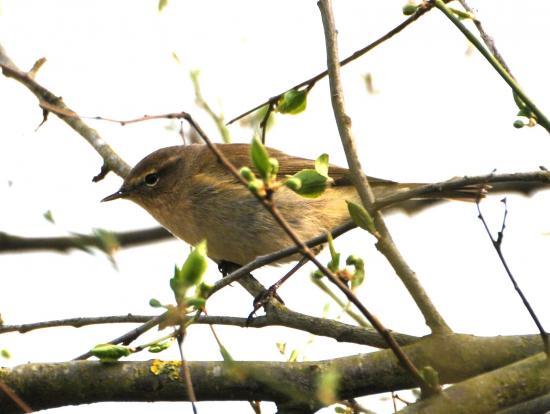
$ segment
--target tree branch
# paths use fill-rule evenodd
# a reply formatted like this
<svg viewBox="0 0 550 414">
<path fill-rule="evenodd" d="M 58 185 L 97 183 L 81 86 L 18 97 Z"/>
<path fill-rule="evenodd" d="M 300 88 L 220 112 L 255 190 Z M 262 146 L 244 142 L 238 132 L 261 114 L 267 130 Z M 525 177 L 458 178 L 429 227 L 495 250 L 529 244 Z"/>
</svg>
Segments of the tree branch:
<svg viewBox="0 0 550 414">
<path fill-rule="evenodd" d="M 84 235 L 78 234 L 73 236 L 57 237 L 22 237 L 0 232 L 0 253 L 25 252 L 29 252 L 51 250 L 64 253 L 72 249 L 81 249 L 91 247 L 102 249 L 104 245 L 100 239 L 95 235 Z M 123 232 L 113 232 L 112 235 L 118 243 L 118 247 L 130 247 L 174 238 L 166 229 L 159 227 L 154 228 Z"/>
<path fill-rule="evenodd" d="M 351 128 L 351 120 L 345 111 L 343 93 L 340 80 L 336 35 L 330 2 L 321 0 L 318 4 L 321 10 L 327 48 L 327 61 L 332 105 L 336 121 L 354 184 L 364 206 L 368 211 L 372 212 L 376 227 L 381 236 L 378 241 L 377 248 L 385 256 L 401 279 L 418 306 L 433 333 L 449 333 L 450 329 L 431 301 L 419 282 L 415 274 L 405 261 L 396 247 L 380 213 L 372 209 L 375 199 L 367 178 L 363 171 L 357 154 L 355 142 Z"/>
<path fill-rule="evenodd" d="M 245 400 L 293 401 L 318 408 L 323 405 L 317 400 L 317 385 L 320 376 L 333 369 L 346 381 L 340 381 L 338 398 L 343 399 L 412 387 L 416 384 L 403 369 L 391 351 L 385 350 L 374 353 L 358 355 L 317 362 L 233 362 L 229 364 L 222 362 L 188 362 L 198 401 L 231 400 Z M 178 377 L 180 362 L 153 361 L 102 363 L 95 361 L 77 361 L 61 363 L 27 364 L 0 371 L 0 378 L 36 410 L 71 405 L 108 401 L 187 401 L 184 380 Z M 439 372 L 442 383 L 453 383 L 509 364 L 539 352 L 541 348 L 538 336 L 480 338 L 467 335 L 452 335 L 428 337 L 404 348 L 416 365 L 431 365 Z M 18 409 L 9 398 L 1 393 L 0 402 L 4 414 L 19 413 Z M 531 375 L 530 383 L 539 385 L 539 390 L 550 383 L 550 377 Z M 548 372 L 548 364 L 545 370 L 527 360 L 516 365 L 523 369 L 524 362 L 537 369 L 536 374 Z M 513 384 L 514 378 L 508 376 L 499 378 L 503 387 Z M 493 400 L 502 394 L 493 389 Z"/>
<path fill-rule="evenodd" d="M 42 108 L 49 106 L 60 110 L 55 113 L 59 118 L 65 122 L 85 139 L 96 151 L 103 158 L 104 166 L 108 169 L 123 177 L 127 175 L 130 170 L 129 165 L 124 162 L 114 151 L 99 134 L 96 130 L 85 124 L 82 120 L 73 110 L 66 106 L 61 97 L 57 96 L 36 82 L 33 77 L 19 69 L 7 55 L 1 44 L 0 46 L 0 66 L 5 76 L 16 80 L 28 88 L 37 98 Z M 44 122 L 47 118 L 48 110 L 43 108 L 44 114 Z M 71 116 L 61 115 L 63 112 L 71 114 Z"/>
</svg>

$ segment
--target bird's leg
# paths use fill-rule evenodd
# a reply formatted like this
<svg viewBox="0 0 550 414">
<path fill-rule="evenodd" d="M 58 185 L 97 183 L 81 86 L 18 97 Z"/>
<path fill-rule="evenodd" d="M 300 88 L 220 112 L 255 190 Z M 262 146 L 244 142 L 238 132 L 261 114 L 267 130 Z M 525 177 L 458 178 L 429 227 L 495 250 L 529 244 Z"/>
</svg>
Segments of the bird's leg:
<svg viewBox="0 0 550 414">
<path fill-rule="evenodd" d="M 275 283 L 255 297 L 253 304 L 254 308 L 247 318 L 248 322 L 250 322 L 258 309 L 266 305 L 273 297 L 283 304 L 284 302 L 277 293 L 277 289 L 285 282 L 305 264 L 310 260 L 307 257 L 303 256 L 295 266 L 280 279 Z"/>
</svg>

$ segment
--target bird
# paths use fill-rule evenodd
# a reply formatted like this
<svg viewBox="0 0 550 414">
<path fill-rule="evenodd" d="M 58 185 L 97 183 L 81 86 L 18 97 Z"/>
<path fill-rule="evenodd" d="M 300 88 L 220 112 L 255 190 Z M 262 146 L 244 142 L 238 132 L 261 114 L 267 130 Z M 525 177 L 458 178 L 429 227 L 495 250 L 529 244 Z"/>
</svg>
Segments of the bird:
<svg viewBox="0 0 550 414">
<path fill-rule="evenodd" d="M 223 262 L 245 265 L 256 258 L 295 245 L 290 238 L 250 191 L 219 160 L 206 144 L 193 144 L 161 148 L 146 156 L 131 169 L 119 190 L 101 200 L 127 199 L 142 207 L 173 235 L 193 246 L 206 238 L 208 249 L 208 256 L 219 264 Z M 306 198 L 281 185 L 272 195 L 273 203 L 301 240 L 306 241 L 350 221 L 347 202 L 361 203 L 352 181 L 349 169 L 329 164 L 328 175 L 332 182 L 318 198 Z M 272 148 L 267 148 L 270 157 L 276 158 L 279 164 L 277 178 L 283 178 L 305 169 L 314 168 L 315 160 L 293 156 Z M 423 183 L 403 183 L 372 177 L 367 177 L 376 199 L 420 187 Z M 218 150 L 237 168 L 251 165 L 250 144 L 215 144 Z M 460 189 L 433 193 L 425 196 L 429 200 L 453 199 L 473 201 L 479 198 L 481 191 L 478 186 L 468 186 Z M 279 260 L 276 264 L 296 260 L 301 256 L 295 255 Z"/>
</svg>

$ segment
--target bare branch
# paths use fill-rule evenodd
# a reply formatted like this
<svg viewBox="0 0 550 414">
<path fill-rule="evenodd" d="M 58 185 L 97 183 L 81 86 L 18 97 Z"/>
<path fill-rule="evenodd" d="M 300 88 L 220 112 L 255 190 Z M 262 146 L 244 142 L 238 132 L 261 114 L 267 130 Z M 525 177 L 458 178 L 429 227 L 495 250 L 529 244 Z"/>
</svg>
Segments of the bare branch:
<svg viewBox="0 0 550 414">
<path fill-rule="evenodd" d="M 317 3 L 320 10 L 324 28 L 332 106 L 338 128 L 354 184 L 365 207 L 370 210 L 374 201 L 374 196 L 366 176 L 362 171 L 351 129 L 351 120 L 345 111 L 343 93 L 340 80 L 337 41 L 331 0 L 321 0 Z M 363 312 L 365 316 L 387 341 L 395 355 L 419 385 L 426 391 L 436 392 L 437 390 L 427 383 L 413 363 L 393 338 L 391 334 L 377 319 L 367 313 Z M 429 312 L 421 308 L 427 319 L 430 318 L 437 322 L 432 329 L 437 328 L 441 332 L 449 332 L 448 328 L 424 293 L 422 297 L 423 301 L 418 305 L 430 305 Z M 393 247 L 393 252 L 398 253 L 384 224 L 382 217 L 379 212 L 375 212 L 375 223 L 378 230 L 381 234 L 378 245 L 383 242 L 389 248 Z M 418 303 L 417 297 L 421 294 L 423 290 L 417 290 L 413 296 Z M 395 269 L 397 260 L 392 260 Z M 397 263 L 403 267 L 404 261 Z"/>
<path fill-rule="evenodd" d="M 490 230 L 481 211 L 479 203 L 477 203 L 478 215 L 479 219 L 481 220 L 486 231 L 499 258 L 513 286 L 538 329 L 543 342 L 545 351 L 548 357 L 550 358 L 550 343 L 549 334 L 544 329 L 534 310 L 518 284 L 510 269 L 502 251 L 502 243 L 504 235 L 506 220 L 508 212 L 507 208 L 506 199 L 502 200 L 504 207 L 504 214 L 501 227 L 496 240 L 492 235 Z"/>
<path fill-rule="evenodd" d="M 59 237 L 22 237 L 0 232 L 0 253 L 25 252 L 30 252 L 47 250 L 51 250 L 64 253 L 72 249 L 80 249 L 94 247 L 101 249 L 103 248 L 103 244 L 96 235 L 82 235 L 78 234 L 73 236 Z M 174 238 L 166 229 L 159 227 L 153 228 L 124 232 L 113 232 L 112 234 L 118 243 L 118 247 L 130 247 Z"/>
<path fill-rule="evenodd" d="M 20 70 L 7 55 L 3 47 L 0 44 L 0 66 L 4 75 L 14 79 L 26 86 L 37 98 L 44 111 L 44 120 L 45 120 L 50 107 L 58 109 L 55 113 L 58 117 L 64 121 L 87 141 L 103 159 L 104 163 L 108 169 L 123 177 L 127 175 L 130 170 L 129 165 L 124 162 L 114 151 L 99 134 L 96 130 L 85 124 L 79 116 L 63 102 L 62 98 L 54 94 L 36 82 L 33 77 Z M 70 116 L 62 114 L 70 114 Z"/>
</svg>

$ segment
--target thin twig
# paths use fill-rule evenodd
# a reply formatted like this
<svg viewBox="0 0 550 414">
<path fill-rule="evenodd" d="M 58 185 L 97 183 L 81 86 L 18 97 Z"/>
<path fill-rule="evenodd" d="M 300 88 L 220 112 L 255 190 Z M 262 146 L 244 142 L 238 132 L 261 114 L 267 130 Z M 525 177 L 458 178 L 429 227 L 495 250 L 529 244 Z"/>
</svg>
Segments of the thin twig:
<svg viewBox="0 0 550 414">
<path fill-rule="evenodd" d="M 65 122 L 78 133 L 99 153 L 108 169 L 123 177 L 127 175 L 130 170 L 130 166 L 122 160 L 99 134 L 96 130 L 86 125 L 78 115 L 64 103 L 61 97 L 57 96 L 38 83 L 30 76 L 16 67 L 14 63 L 10 60 L 2 46 L 0 44 L 0 66 L 4 75 L 18 81 L 28 88 L 38 99 L 42 107 L 46 107 L 43 104 L 59 109 L 56 115 Z M 47 118 L 48 110 L 44 109 L 44 122 Z M 70 113 L 71 116 L 60 115 L 63 112 Z"/>
<path fill-rule="evenodd" d="M 162 314 L 152 318 L 147 322 L 132 330 L 108 342 L 108 343 L 113 344 L 123 344 L 127 345 L 140 336 L 144 333 L 153 328 L 162 322 L 168 315 L 168 311 Z M 84 360 L 91 357 L 92 353 L 89 351 L 73 359 L 74 360 Z"/>
<path fill-rule="evenodd" d="M 430 0 L 430 2 L 444 14 L 464 35 L 478 50 L 486 59 L 497 72 L 510 87 L 513 91 L 536 117 L 537 122 L 550 133 L 550 121 L 528 96 L 525 94 L 516 81 L 493 54 L 487 50 L 479 40 L 473 35 L 453 12 L 448 8 L 443 0 Z"/>
<path fill-rule="evenodd" d="M 505 258 L 502 252 L 502 244 L 508 212 L 506 201 L 506 199 L 503 199 L 504 211 L 501 228 L 497 235 L 496 240 L 493 236 L 489 228 L 481 211 L 479 203 L 477 203 L 478 217 L 482 222 L 485 229 L 500 260 L 514 288 L 525 306 L 538 329 L 543 342 L 545 351 L 548 357 L 550 358 L 550 340 L 548 332 L 546 332 L 531 305 L 519 286 L 509 267 Z"/>
<path fill-rule="evenodd" d="M 340 66 L 344 66 L 349 63 L 355 60 L 396 35 L 431 9 L 433 6 L 427 3 L 422 3 L 418 8 L 416 12 L 394 28 L 368 45 L 358 50 L 340 62 Z M 228 125 L 246 116 L 268 104 L 271 105 L 279 101 L 280 98 L 287 92 L 294 90 L 299 90 L 305 87 L 311 89 L 316 83 L 327 75 L 329 71 L 325 70 L 316 75 L 291 87 L 284 91 L 270 98 L 264 102 L 231 119 L 227 124 Z"/>
<path fill-rule="evenodd" d="M 464 7 L 465 10 L 471 14 L 472 20 L 474 24 L 478 30 L 483 41 L 489 50 L 493 55 L 499 62 L 508 73 L 513 77 L 513 76 L 509 67 L 496 47 L 494 40 L 485 30 L 481 22 L 477 17 L 477 15 L 473 9 L 469 6 L 466 0 L 459 0 L 460 4 Z"/>
<path fill-rule="evenodd" d="M 223 114 L 216 114 L 212 109 L 208 103 L 203 97 L 201 89 L 199 79 L 200 73 L 197 69 L 190 72 L 190 77 L 192 81 L 195 93 L 195 100 L 198 106 L 205 110 L 214 122 L 219 131 L 221 136 L 224 143 L 229 143 L 232 141 L 230 132 L 229 131 L 225 124 L 224 118 Z"/>
</svg>

